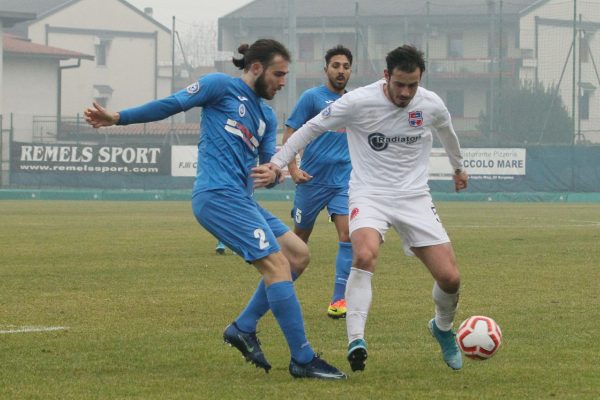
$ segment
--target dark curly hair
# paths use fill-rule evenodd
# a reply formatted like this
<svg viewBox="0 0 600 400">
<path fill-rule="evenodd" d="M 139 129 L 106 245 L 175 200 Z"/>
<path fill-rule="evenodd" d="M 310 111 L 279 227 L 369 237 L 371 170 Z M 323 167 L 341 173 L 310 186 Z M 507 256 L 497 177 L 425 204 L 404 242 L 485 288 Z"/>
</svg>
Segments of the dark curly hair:
<svg viewBox="0 0 600 400">
<path fill-rule="evenodd" d="M 351 51 L 347 48 L 342 45 L 338 45 L 328 50 L 325 55 L 326 66 L 328 66 L 330 62 L 331 58 L 337 55 L 342 55 L 346 56 L 351 66 L 353 61 L 353 56 Z"/>
<path fill-rule="evenodd" d="M 240 70 L 248 70 L 251 64 L 257 61 L 267 67 L 276 55 L 280 55 L 289 62 L 291 62 L 291 57 L 286 47 L 279 42 L 273 39 L 260 39 L 255 41 L 252 45 L 242 44 L 238 47 L 238 52 L 244 56 L 238 59 L 234 58 L 232 60 L 233 64 Z"/>
<path fill-rule="evenodd" d="M 421 75 L 425 72 L 426 67 L 425 66 L 424 54 L 414 46 L 405 44 L 393 50 L 387 54 L 386 58 L 387 70 L 391 74 L 395 68 L 408 73 L 414 72 L 418 68 L 420 69 Z"/>
</svg>

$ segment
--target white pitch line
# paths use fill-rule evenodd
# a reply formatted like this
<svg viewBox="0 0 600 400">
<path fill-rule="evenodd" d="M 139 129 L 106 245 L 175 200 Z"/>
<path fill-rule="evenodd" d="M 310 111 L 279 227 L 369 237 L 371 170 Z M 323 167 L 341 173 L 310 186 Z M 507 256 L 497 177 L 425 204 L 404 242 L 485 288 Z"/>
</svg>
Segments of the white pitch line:
<svg viewBox="0 0 600 400">
<path fill-rule="evenodd" d="M 6 334 L 23 333 L 46 332 L 63 330 L 67 330 L 70 328 L 60 326 L 40 327 L 26 326 L 15 329 L 5 330 L 0 330 L 0 334 Z"/>
</svg>

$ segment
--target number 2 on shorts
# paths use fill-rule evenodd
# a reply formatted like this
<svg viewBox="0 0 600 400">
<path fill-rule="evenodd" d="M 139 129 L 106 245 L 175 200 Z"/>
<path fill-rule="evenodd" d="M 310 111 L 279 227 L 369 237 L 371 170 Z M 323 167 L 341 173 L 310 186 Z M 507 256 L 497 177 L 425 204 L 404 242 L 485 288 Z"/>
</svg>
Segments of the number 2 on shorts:
<svg viewBox="0 0 600 400">
<path fill-rule="evenodd" d="M 263 229 L 257 228 L 254 232 L 254 237 L 258 239 L 259 239 L 259 248 L 262 250 L 266 248 L 270 245 L 268 241 L 266 239 L 266 235 Z"/>
</svg>

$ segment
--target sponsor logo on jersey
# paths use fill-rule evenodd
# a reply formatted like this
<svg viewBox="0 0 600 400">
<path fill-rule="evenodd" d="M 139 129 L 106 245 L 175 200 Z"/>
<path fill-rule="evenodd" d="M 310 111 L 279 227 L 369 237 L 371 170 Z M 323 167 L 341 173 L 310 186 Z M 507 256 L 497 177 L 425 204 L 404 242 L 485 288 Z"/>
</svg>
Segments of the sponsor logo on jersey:
<svg viewBox="0 0 600 400">
<path fill-rule="evenodd" d="M 353 220 L 357 215 L 358 217 L 359 212 L 359 208 L 353 208 L 351 212 L 351 214 L 350 219 Z"/>
<path fill-rule="evenodd" d="M 228 119 L 227 124 L 223 127 L 226 131 L 236 136 L 240 137 L 253 152 L 258 148 L 260 143 L 252 134 L 247 127 L 240 123 L 234 120 Z"/>
<path fill-rule="evenodd" d="M 237 96 L 240 101 L 248 101 L 248 98 L 244 96 L 239 95 Z"/>
<path fill-rule="evenodd" d="M 423 112 L 421 111 L 412 111 L 414 112 L 409 112 L 409 125 L 412 127 L 418 127 L 422 126 L 423 122 Z"/>
<path fill-rule="evenodd" d="M 376 132 L 369 135 L 368 140 L 369 144 L 373 150 L 378 151 L 382 151 L 388 148 L 389 143 L 397 143 L 406 144 L 410 145 L 415 143 L 421 139 L 422 135 L 414 136 L 402 136 L 388 137 L 381 133 Z"/>
<path fill-rule="evenodd" d="M 327 104 L 330 104 L 334 102 L 334 100 L 325 100 L 326 105 Z"/>
<path fill-rule="evenodd" d="M 329 117 L 331 114 L 331 106 L 328 106 L 328 107 L 324 109 L 321 111 L 321 115 L 325 118 Z"/>
<path fill-rule="evenodd" d="M 186 87 L 186 91 L 191 95 L 195 94 L 196 93 L 200 90 L 200 86 L 199 82 L 195 82 Z"/>
<path fill-rule="evenodd" d="M 246 108 L 244 104 L 240 104 L 238 109 L 239 115 L 240 117 L 244 117 L 246 114 Z"/>
</svg>

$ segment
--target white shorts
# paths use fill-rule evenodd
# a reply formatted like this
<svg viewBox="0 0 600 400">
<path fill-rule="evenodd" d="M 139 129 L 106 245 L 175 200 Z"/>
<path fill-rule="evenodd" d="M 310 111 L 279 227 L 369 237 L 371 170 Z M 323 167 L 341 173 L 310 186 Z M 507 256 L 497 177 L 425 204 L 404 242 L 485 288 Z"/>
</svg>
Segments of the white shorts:
<svg viewBox="0 0 600 400">
<path fill-rule="evenodd" d="M 392 226 L 396 230 L 403 240 L 403 248 L 406 255 L 415 256 L 410 247 L 423 247 L 451 242 L 440 220 L 430 194 L 427 192 L 403 197 L 396 197 L 377 195 L 367 195 L 351 196 L 349 205 L 350 215 L 349 231 L 351 236 L 355 230 L 362 228 L 372 228 L 379 232 L 383 241 L 387 230 Z"/>
</svg>

